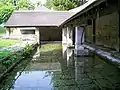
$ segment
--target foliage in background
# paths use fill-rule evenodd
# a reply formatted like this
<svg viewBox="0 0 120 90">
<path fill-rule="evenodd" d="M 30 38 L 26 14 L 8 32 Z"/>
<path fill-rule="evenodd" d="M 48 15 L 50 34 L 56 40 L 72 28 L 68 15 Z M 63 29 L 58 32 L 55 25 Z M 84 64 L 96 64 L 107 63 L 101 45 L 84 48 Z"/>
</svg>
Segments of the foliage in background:
<svg viewBox="0 0 120 90">
<path fill-rule="evenodd" d="M 50 9 L 53 8 L 55 10 L 69 10 L 77 7 L 83 4 L 83 2 L 86 2 L 86 0 L 47 0 L 46 4 L 44 5 Z"/>
<path fill-rule="evenodd" d="M 42 6 L 42 4 L 40 0 L 37 0 L 36 3 L 37 6 Z"/>
<path fill-rule="evenodd" d="M 7 21 L 11 14 L 14 10 L 15 8 L 14 7 L 10 5 L 6 5 L 0 2 L 0 24 L 1 24 Z"/>
<path fill-rule="evenodd" d="M 19 10 L 33 10 L 35 7 L 35 5 L 30 2 L 32 1 L 28 0 L 18 0 L 18 2 L 16 2 L 16 9 Z"/>
<path fill-rule="evenodd" d="M 34 9 L 34 4 L 32 4 L 30 0 L 0 0 L 0 24 L 1 24 L 7 21 L 10 16 L 14 10 L 29 10 Z"/>
<path fill-rule="evenodd" d="M 46 7 L 50 9 L 52 9 L 53 4 L 52 6 L 52 0 L 47 0 L 47 2 L 43 5 Z"/>
<path fill-rule="evenodd" d="M 0 35 L 5 33 L 6 29 L 5 31 L 5 28 L 0 26 Z"/>
</svg>

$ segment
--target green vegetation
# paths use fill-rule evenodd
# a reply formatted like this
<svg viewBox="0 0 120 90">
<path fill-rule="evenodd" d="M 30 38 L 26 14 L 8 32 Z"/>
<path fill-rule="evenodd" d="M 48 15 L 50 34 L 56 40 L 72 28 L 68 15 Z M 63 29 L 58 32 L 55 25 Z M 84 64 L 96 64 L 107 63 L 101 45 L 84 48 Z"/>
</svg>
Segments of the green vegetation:
<svg viewBox="0 0 120 90">
<path fill-rule="evenodd" d="M 47 0 L 46 4 L 44 5 L 47 7 L 51 9 L 52 8 L 56 10 L 69 10 L 79 6 L 86 2 L 86 0 Z"/>
<path fill-rule="evenodd" d="M 18 60 L 22 58 L 23 58 L 22 53 L 23 52 L 19 52 L 18 54 L 18 52 L 14 54 L 12 53 L 11 53 L 7 55 L 7 59 L 3 60 L 2 63 L 2 64 L 7 66 L 8 67 L 13 63 Z M 11 55 L 13 56 L 10 56 Z"/>
<path fill-rule="evenodd" d="M 0 47 L 5 47 L 13 45 L 21 41 L 15 40 L 5 39 L 1 39 L 0 42 Z"/>
<path fill-rule="evenodd" d="M 29 10 L 34 9 L 35 5 L 30 2 L 32 1 L 28 0 L 0 0 L 0 24 L 1 24 L 7 21 L 10 16 L 14 10 Z"/>
<path fill-rule="evenodd" d="M 32 49 L 30 45 L 27 43 L 25 47 L 25 50 L 26 54 L 30 54 L 30 50 Z"/>
<path fill-rule="evenodd" d="M 0 2 L 0 24 L 1 24 L 7 21 L 14 9 L 14 7 L 13 6 L 4 4 Z"/>
<path fill-rule="evenodd" d="M 5 29 L 5 28 L 0 26 L 0 34 L 4 34 L 6 30 Z"/>
<path fill-rule="evenodd" d="M 19 42 L 22 42 L 19 40 L 20 41 L 16 40 L 5 39 L 1 39 L 0 42 L 0 48 L 4 47 L 11 46 Z M 11 51 L 7 50 L 4 50 L 0 51 L 0 59 L 6 56 L 8 56 L 12 54 Z"/>
<path fill-rule="evenodd" d="M 0 59 L 6 56 L 12 55 L 11 54 L 11 52 L 7 50 L 2 50 L 4 51 L 0 51 Z"/>
</svg>

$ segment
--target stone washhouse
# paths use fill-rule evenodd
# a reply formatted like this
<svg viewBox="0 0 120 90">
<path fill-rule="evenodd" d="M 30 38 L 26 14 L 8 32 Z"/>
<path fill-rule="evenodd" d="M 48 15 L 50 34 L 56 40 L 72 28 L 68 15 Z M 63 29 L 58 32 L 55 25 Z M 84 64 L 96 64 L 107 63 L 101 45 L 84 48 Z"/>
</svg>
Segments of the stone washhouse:
<svg viewBox="0 0 120 90">
<path fill-rule="evenodd" d="M 71 47 L 75 46 L 76 53 L 78 54 L 79 50 L 84 49 L 84 44 L 95 46 L 95 45 L 99 46 L 103 46 L 109 48 L 110 48 L 118 52 L 120 51 L 120 0 L 90 0 L 81 6 L 68 11 L 23 11 L 17 11 L 13 12 L 13 13 L 5 25 L 5 26 L 8 30 L 8 33 L 10 33 L 11 28 L 23 28 L 28 27 L 26 28 L 34 27 L 35 29 L 35 35 L 36 33 L 38 39 L 38 43 L 43 40 L 62 40 L 62 45 L 67 45 L 67 47 Z M 47 37 L 47 39 L 43 39 L 43 37 Z"/>
</svg>

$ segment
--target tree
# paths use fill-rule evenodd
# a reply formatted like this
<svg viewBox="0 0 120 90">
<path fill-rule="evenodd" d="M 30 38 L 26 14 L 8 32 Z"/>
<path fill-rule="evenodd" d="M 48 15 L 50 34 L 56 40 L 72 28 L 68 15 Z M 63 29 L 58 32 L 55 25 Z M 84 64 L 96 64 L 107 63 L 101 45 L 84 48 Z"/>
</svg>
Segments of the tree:
<svg viewBox="0 0 120 90">
<path fill-rule="evenodd" d="M 33 10 L 35 7 L 35 5 L 30 2 L 32 1 L 28 0 L 18 0 L 16 3 L 16 9 L 19 10 Z"/>
<path fill-rule="evenodd" d="M 46 7 L 50 9 L 52 8 L 52 0 L 47 0 L 47 2 L 43 5 Z"/>
<path fill-rule="evenodd" d="M 79 6 L 82 4 L 83 4 L 83 2 L 87 1 L 85 0 L 47 0 L 46 4 L 44 5 L 47 6 L 50 10 L 52 8 L 56 10 L 69 10 Z"/>
<path fill-rule="evenodd" d="M 36 3 L 37 6 L 42 6 L 42 4 L 40 0 L 37 0 Z"/>
<path fill-rule="evenodd" d="M 7 21 L 11 14 L 14 10 L 15 8 L 13 6 L 9 5 L 5 5 L 2 3 L 0 3 L 1 8 L 0 9 L 0 24 L 1 24 Z"/>
<path fill-rule="evenodd" d="M 0 0 L 0 24 L 1 24 L 7 21 L 10 16 L 14 10 L 29 10 L 34 9 L 35 5 L 34 7 L 34 4 L 31 3 L 30 0 Z"/>
</svg>

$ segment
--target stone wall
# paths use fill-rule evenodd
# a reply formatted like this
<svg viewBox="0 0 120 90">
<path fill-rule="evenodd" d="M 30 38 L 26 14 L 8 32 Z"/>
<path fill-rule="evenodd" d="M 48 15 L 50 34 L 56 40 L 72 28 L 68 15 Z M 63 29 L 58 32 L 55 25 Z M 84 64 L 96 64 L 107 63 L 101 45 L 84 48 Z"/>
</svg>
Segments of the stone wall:
<svg viewBox="0 0 120 90">
<path fill-rule="evenodd" d="M 93 33 L 93 29 L 92 25 L 90 25 L 86 27 L 85 30 L 85 36 L 86 40 L 85 41 L 89 42 L 93 42 L 93 35 L 92 37 Z"/>
<path fill-rule="evenodd" d="M 96 19 L 96 44 L 102 45 L 113 48 L 117 50 L 119 49 L 119 28 L 118 23 L 119 25 L 119 19 L 118 12 L 117 12 L 107 15 L 101 17 Z"/>
</svg>

